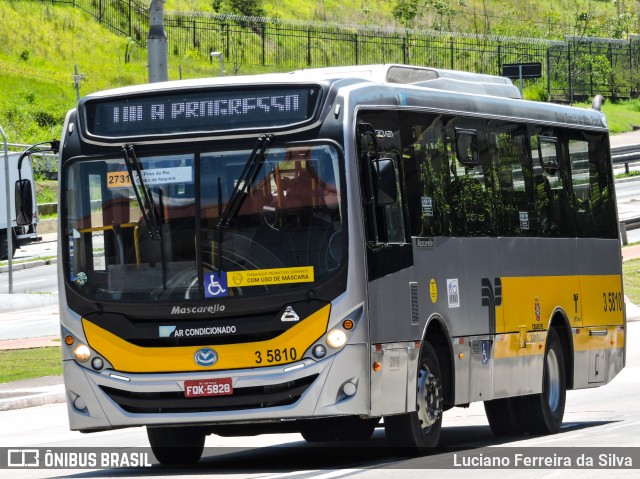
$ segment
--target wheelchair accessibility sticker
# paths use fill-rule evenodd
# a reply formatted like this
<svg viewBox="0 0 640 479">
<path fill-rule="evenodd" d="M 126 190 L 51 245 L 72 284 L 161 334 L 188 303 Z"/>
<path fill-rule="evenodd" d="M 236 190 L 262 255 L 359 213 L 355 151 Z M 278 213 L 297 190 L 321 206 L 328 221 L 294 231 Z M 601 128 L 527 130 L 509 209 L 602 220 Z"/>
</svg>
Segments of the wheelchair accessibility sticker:
<svg viewBox="0 0 640 479">
<path fill-rule="evenodd" d="M 216 272 L 204 272 L 205 297 L 212 298 L 227 297 L 228 295 L 227 274 L 223 272 L 220 275 Z"/>
</svg>

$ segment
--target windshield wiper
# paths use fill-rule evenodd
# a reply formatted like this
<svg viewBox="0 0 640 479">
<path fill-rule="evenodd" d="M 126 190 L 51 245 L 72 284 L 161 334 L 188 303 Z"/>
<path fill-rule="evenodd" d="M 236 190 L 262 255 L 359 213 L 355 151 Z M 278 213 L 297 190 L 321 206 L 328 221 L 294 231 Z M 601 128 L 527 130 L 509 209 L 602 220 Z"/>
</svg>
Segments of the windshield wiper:
<svg viewBox="0 0 640 479">
<path fill-rule="evenodd" d="M 154 240 L 161 239 L 162 235 L 160 228 L 160 220 L 153 201 L 151 193 L 147 188 L 144 182 L 142 174 L 142 166 L 137 156 L 133 145 L 126 145 L 122 147 L 123 157 L 125 161 L 133 189 L 139 204 L 143 217 L 149 228 L 150 237 Z M 139 188 L 136 183 L 133 174 L 134 168 L 139 179 Z"/>
<path fill-rule="evenodd" d="M 244 202 L 264 162 L 265 158 L 264 154 L 274 136 L 270 134 L 268 135 L 261 135 L 258 139 L 246 163 L 242 172 L 237 181 L 226 206 L 219 218 L 217 225 L 218 229 L 228 226 Z"/>
<path fill-rule="evenodd" d="M 228 226 L 244 202 L 249 193 L 250 189 L 258 174 L 265 159 L 265 151 L 273 139 L 273 135 L 261 135 L 258 139 L 244 166 L 243 170 L 237 181 L 224 210 L 220 214 L 217 224 L 217 252 L 218 262 L 217 267 L 219 276 L 222 270 L 222 229 Z M 220 211 L 222 202 L 221 178 L 218 176 L 218 211 Z"/>
</svg>

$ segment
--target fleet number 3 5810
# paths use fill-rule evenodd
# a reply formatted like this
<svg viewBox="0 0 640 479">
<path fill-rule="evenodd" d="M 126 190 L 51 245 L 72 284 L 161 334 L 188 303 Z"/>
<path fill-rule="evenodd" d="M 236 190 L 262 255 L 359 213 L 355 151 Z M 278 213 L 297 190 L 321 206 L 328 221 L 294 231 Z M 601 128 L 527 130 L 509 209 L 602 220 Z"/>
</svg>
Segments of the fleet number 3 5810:
<svg viewBox="0 0 640 479">
<path fill-rule="evenodd" d="M 295 348 L 277 348 L 275 349 L 271 349 L 264 351 L 255 351 L 255 360 L 256 364 L 261 364 L 265 362 L 269 364 L 272 363 L 278 363 L 286 361 L 291 361 L 296 360 L 298 356 L 297 352 Z"/>
<path fill-rule="evenodd" d="M 603 304 L 604 312 L 613 312 L 622 311 L 623 305 L 623 298 L 621 292 L 603 292 Z"/>
</svg>

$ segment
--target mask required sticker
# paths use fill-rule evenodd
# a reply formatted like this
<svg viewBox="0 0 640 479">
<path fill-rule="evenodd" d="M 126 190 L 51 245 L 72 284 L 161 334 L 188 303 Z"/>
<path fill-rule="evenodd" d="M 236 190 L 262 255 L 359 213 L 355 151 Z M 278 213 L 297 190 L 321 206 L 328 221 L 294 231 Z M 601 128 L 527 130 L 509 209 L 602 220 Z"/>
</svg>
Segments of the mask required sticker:
<svg viewBox="0 0 640 479">
<path fill-rule="evenodd" d="M 307 266 L 303 267 L 266 269 L 258 270 L 235 271 L 227 272 L 227 284 L 231 287 L 260 286 L 278 284 L 286 284 L 310 282 L 314 282 L 314 270 L 313 266 Z"/>
</svg>

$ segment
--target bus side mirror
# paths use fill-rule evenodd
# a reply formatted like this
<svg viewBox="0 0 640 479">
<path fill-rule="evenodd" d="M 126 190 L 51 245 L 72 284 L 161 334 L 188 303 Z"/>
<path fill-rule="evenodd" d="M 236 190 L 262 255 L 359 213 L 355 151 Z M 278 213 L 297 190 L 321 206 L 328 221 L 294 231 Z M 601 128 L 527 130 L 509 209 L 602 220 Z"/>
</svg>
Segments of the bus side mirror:
<svg viewBox="0 0 640 479">
<path fill-rule="evenodd" d="M 465 130 L 456 128 L 456 151 L 459 163 L 468 168 L 472 168 L 480 165 L 480 162 L 478 146 L 477 135 L 475 130 Z"/>
<path fill-rule="evenodd" d="M 18 226 L 23 226 L 30 225 L 33 220 L 33 201 L 32 186 L 30 180 L 24 179 L 15 182 L 15 202 L 16 222 Z"/>
<path fill-rule="evenodd" d="M 383 158 L 372 161 L 372 167 L 376 190 L 376 205 L 381 206 L 391 205 L 396 203 L 398 198 L 397 180 L 394 162 L 391 158 Z"/>
</svg>

